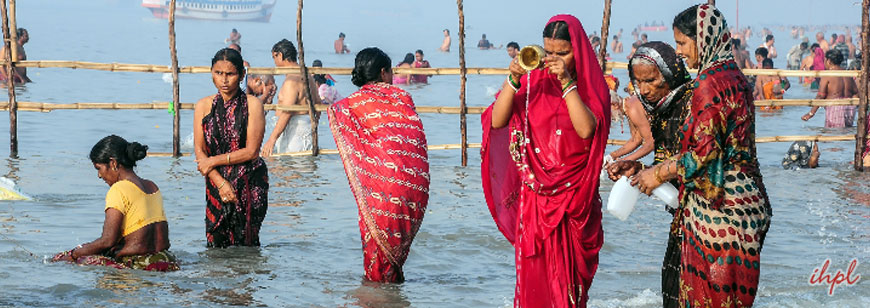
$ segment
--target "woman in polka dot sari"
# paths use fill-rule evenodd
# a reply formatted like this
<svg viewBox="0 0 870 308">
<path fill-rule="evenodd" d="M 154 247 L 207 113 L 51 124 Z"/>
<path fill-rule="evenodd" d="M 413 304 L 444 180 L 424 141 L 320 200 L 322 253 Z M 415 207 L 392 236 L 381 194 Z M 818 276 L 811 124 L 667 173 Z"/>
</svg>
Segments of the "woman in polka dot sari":
<svg viewBox="0 0 870 308">
<path fill-rule="evenodd" d="M 729 30 L 722 15 L 715 7 L 708 5 L 696 5 L 677 15 L 674 21 L 674 34 L 677 45 L 677 54 L 684 57 L 688 66 L 699 69 L 699 74 L 692 83 L 693 93 L 689 115 L 680 129 L 681 152 L 653 168 L 640 172 L 632 181 L 648 195 L 657 186 L 670 179 L 677 179 L 680 184 L 680 212 L 675 216 L 671 229 L 682 237 L 680 244 L 680 268 L 678 301 L 665 305 L 687 307 L 747 307 L 753 305 L 759 279 L 761 248 L 770 223 L 771 209 L 756 159 L 753 98 L 752 88 L 732 57 Z"/>
</svg>

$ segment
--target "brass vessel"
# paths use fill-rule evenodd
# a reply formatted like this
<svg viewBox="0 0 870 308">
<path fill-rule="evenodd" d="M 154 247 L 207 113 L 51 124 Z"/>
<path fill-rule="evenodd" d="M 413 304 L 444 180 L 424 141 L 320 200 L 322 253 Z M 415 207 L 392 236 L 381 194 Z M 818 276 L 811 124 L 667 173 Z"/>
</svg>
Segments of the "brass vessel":
<svg viewBox="0 0 870 308">
<path fill-rule="evenodd" d="M 518 55 L 518 62 L 521 67 L 528 71 L 530 71 L 542 67 L 544 62 L 543 59 L 546 55 L 544 49 L 538 45 L 533 44 L 525 46 L 521 49 Z"/>
</svg>

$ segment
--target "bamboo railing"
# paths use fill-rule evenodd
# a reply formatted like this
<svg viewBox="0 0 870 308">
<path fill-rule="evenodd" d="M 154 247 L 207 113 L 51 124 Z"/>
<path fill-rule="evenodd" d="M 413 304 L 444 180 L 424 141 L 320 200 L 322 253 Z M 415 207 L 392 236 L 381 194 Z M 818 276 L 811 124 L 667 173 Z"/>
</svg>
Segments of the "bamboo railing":
<svg viewBox="0 0 870 308">
<path fill-rule="evenodd" d="M 172 73 L 171 67 L 163 65 L 114 63 L 101 63 L 81 61 L 35 60 L 16 61 L 15 66 L 27 68 L 59 68 L 82 69 L 119 72 L 166 73 Z M 787 77 L 859 77 L 861 71 L 855 70 L 828 70 L 820 71 L 773 69 L 745 69 L 741 71 L 746 75 L 763 75 Z M 394 74 L 456 75 L 461 75 L 461 68 L 393 68 Z M 246 70 L 250 74 L 301 74 L 301 68 L 277 67 L 253 67 Z M 353 68 L 325 67 L 312 67 L 307 69 L 310 74 L 350 75 Z M 496 68 L 466 67 L 467 74 L 476 75 L 507 75 L 509 72 L 507 68 Z M 187 66 L 178 68 L 179 73 L 198 74 L 211 73 L 209 66 Z M 609 73 L 616 69 L 627 69 L 627 62 L 607 62 L 605 66 L 605 73 Z M 688 70 L 693 73 L 697 73 L 697 70 Z M 6 64 L 5 59 L 0 64 Z"/>
<path fill-rule="evenodd" d="M 756 138 L 756 143 L 773 143 L 782 142 L 805 141 L 830 142 L 850 141 L 855 139 L 855 135 L 827 136 L 817 135 L 815 136 L 782 136 L 760 137 Z M 462 149 L 463 144 L 441 144 L 437 145 L 428 145 L 428 150 L 445 150 Z M 312 156 L 310 151 L 285 153 L 273 155 L 278 157 L 285 156 Z M 172 153 L 162 152 L 149 152 L 147 156 L 158 157 L 167 157 L 172 156 Z M 608 139 L 608 145 L 623 145 L 627 140 Z M 328 155 L 333 154 L 338 154 L 337 149 L 321 149 L 320 154 Z M 480 148 L 482 143 L 468 143 L 466 148 Z M 189 153 L 183 153 L 182 156 L 187 156 L 192 155 Z"/>
<path fill-rule="evenodd" d="M 166 110 L 171 102 L 131 103 L 124 103 L 116 102 L 112 103 L 90 102 L 64 103 L 30 102 L 18 102 L 18 111 L 43 112 L 49 112 L 57 110 L 81 110 L 88 109 L 93 110 L 97 109 L 104 110 Z M 756 107 L 767 106 L 799 106 L 810 107 L 817 106 L 821 107 L 828 106 L 859 106 L 859 99 L 833 99 L 829 100 L 811 99 L 765 100 L 755 101 Z M 462 114 L 462 107 L 436 106 L 416 106 L 416 112 L 421 113 L 446 114 Z M 297 111 L 309 112 L 309 106 L 305 105 L 283 106 L 271 104 L 266 104 L 264 110 Z M 482 114 L 487 107 L 466 107 L 466 114 Z M 193 110 L 195 103 L 180 103 L 176 110 Z M 314 111 L 323 112 L 327 110 L 328 105 L 314 105 Z M 9 102 L 0 102 L 0 111 L 9 110 Z"/>
</svg>

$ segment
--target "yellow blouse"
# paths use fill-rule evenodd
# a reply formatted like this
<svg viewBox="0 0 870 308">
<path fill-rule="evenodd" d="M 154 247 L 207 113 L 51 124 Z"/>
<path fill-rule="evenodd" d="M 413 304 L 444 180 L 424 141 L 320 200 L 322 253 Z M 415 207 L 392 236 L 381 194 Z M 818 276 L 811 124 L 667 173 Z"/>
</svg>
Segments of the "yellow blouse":
<svg viewBox="0 0 870 308">
<path fill-rule="evenodd" d="M 122 225 L 123 229 L 122 236 L 126 236 L 134 232 L 147 225 L 158 222 L 166 221 L 163 205 L 162 193 L 158 191 L 148 195 L 132 182 L 125 180 L 117 182 L 111 186 L 106 196 L 106 210 L 112 208 L 121 212 L 124 216 Z"/>
</svg>

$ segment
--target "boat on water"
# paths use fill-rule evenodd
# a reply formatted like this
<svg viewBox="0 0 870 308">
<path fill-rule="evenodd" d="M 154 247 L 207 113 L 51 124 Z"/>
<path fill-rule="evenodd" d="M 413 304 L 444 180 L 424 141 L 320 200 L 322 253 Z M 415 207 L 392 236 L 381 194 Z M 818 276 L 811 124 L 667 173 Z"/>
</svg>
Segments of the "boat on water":
<svg viewBox="0 0 870 308">
<path fill-rule="evenodd" d="M 179 18 L 235 21 L 248 21 L 269 22 L 275 5 L 277 0 L 177 0 L 175 16 Z M 142 0 L 142 6 L 150 10 L 155 17 L 160 18 L 168 18 L 170 1 L 168 0 Z"/>
<path fill-rule="evenodd" d="M 642 26 L 640 27 L 640 31 L 649 32 L 660 32 L 667 31 L 668 29 L 668 27 L 663 25 L 659 25 L 655 26 Z"/>
</svg>

